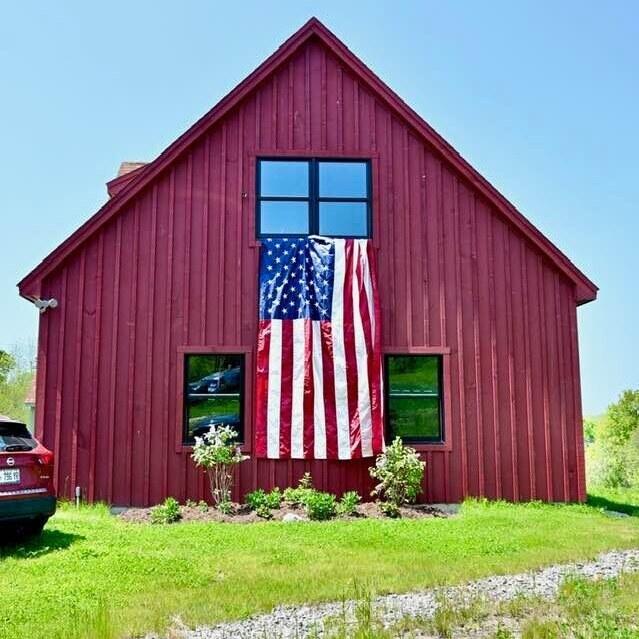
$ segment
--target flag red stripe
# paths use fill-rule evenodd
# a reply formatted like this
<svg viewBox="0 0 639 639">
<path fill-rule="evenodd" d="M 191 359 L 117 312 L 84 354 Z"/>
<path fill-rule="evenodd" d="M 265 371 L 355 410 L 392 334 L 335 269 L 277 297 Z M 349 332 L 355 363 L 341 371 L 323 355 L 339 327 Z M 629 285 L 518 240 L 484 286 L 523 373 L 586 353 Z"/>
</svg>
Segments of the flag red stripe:
<svg viewBox="0 0 639 639">
<path fill-rule="evenodd" d="M 304 320 L 305 347 L 304 358 L 304 397 L 303 401 L 304 411 L 304 426 L 303 430 L 304 434 L 304 458 L 313 458 L 314 454 L 314 391 L 313 368 L 313 345 L 312 320 Z"/>
<path fill-rule="evenodd" d="M 343 321 L 344 339 L 344 347 L 346 359 L 346 370 L 347 392 L 349 423 L 349 433 L 351 458 L 361 458 L 361 438 L 360 421 L 358 407 L 358 384 L 357 361 L 355 340 L 353 294 L 353 261 L 354 253 L 353 240 L 345 240 L 345 270 L 343 303 L 344 315 Z"/>
<path fill-rule="evenodd" d="M 256 455 L 260 457 L 266 456 L 267 452 L 267 401 L 265 401 L 268 396 L 268 368 L 270 344 L 270 320 L 260 320 L 258 328 L 257 357 L 256 390 L 256 421 L 255 423 L 256 431 L 255 435 Z"/>
<path fill-rule="evenodd" d="M 280 413 L 280 457 L 285 458 L 290 457 L 291 451 L 292 390 L 293 386 L 293 322 L 285 320 L 281 322 L 282 328 L 282 345 L 281 390 Z"/>
</svg>

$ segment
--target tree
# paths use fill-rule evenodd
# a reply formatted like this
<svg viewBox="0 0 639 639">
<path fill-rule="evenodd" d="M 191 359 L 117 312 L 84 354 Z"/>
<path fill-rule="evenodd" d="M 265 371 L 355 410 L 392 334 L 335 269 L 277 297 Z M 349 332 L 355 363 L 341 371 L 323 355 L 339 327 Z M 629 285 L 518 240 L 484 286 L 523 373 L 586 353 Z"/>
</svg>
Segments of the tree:
<svg viewBox="0 0 639 639">
<path fill-rule="evenodd" d="M 0 414 L 5 415 L 18 420 L 26 421 L 28 416 L 27 409 L 23 402 L 25 398 L 33 377 L 33 372 L 25 365 L 20 365 L 23 359 L 0 349 Z"/>
<path fill-rule="evenodd" d="M 604 485 L 609 488 L 639 486 L 639 390 L 625 390 L 616 402 L 610 405 L 605 415 L 595 422 L 585 422 L 584 427 L 587 456 L 587 466 L 589 483 Z"/>
<path fill-rule="evenodd" d="M 616 403 L 610 405 L 608 409 L 608 417 L 609 425 L 607 436 L 613 444 L 620 446 L 625 445 L 639 428 L 639 390 L 625 390 Z"/>
<path fill-rule="evenodd" d="M 0 384 L 5 384 L 12 370 L 15 368 L 16 364 L 15 358 L 9 353 L 5 351 L 0 349 Z"/>
</svg>

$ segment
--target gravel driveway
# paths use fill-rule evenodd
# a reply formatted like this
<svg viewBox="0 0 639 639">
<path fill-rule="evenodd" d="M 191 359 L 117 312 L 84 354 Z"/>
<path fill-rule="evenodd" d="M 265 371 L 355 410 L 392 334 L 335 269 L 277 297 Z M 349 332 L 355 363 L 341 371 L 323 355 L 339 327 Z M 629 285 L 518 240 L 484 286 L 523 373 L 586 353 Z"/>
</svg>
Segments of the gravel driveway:
<svg viewBox="0 0 639 639">
<path fill-rule="evenodd" d="M 582 576 L 588 578 L 613 578 L 624 572 L 639 571 L 639 550 L 609 552 L 599 555 L 595 561 L 555 565 L 536 571 L 511 575 L 493 576 L 453 587 L 437 588 L 418 592 L 378 597 L 374 604 L 387 624 L 407 616 L 432 617 L 441 598 L 459 601 L 467 601 L 480 597 L 496 603 L 510 600 L 520 595 L 554 598 L 563 579 L 568 575 Z M 240 621 L 193 629 L 176 628 L 171 635 L 191 639 L 303 639 L 321 627 L 322 619 L 343 613 L 343 604 L 339 602 L 312 606 L 278 607 L 268 614 L 257 616 Z M 355 602 L 346 602 L 347 614 L 352 614 Z"/>
</svg>

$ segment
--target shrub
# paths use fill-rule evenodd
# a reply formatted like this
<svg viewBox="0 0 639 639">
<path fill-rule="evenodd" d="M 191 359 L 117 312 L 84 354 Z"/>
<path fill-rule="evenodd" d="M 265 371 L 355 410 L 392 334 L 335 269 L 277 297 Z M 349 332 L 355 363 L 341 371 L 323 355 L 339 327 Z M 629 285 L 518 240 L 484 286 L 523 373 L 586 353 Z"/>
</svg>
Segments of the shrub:
<svg viewBox="0 0 639 639">
<path fill-rule="evenodd" d="M 310 489 L 306 489 L 310 491 L 306 496 L 304 505 L 307 513 L 311 520 L 326 520 L 335 516 L 337 504 L 335 496 L 329 493 L 317 491 Z"/>
<path fill-rule="evenodd" d="M 262 489 L 258 489 L 249 493 L 245 497 L 245 502 L 252 510 L 256 511 L 261 508 L 265 508 L 269 510 L 279 508 L 282 501 L 282 493 L 279 488 L 275 487 L 272 491 L 267 492 Z"/>
<path fill-rule="evenodd" d="M 232 473 L 235 466 L 248 458 L 242 454 L 239 446 L 236 442 L 237 434 L 232 428 L 223 425 L 217 426 L 211 425 L 210 431 L 202 437 L 196 437 L 192 457 L 197 466 L 203 467 L 208 475 L 211 493 L 214 504 L 218 509 L 221 503 L 230 502 L 233 477 Z"/>
<path fill-rule="evenodd" d="M 344 516 L 352 515 L 354 513 L 357 506 L 361 500 L 360 495 L 354 491 L 350 491 L 343 494 L 337 505 L 337 514 Z"/>
<path fill-rule="evenodd" d="M 185 506 L 188 508 L 194 508 L 197 506 L 197 502 L 193 501 L 195 500 L 187 499 L 185 503 Z"/>
<path fill-rule="evenodd" d="M 371 476 L 378 481 L 372 493 L 383 501 L 392 504 L 397 508 L 405 503 L 413 503 L 422 491 L 422 481 L 426 462 L 421 461 L 416 451 L 412 448 L 403 446 L 401 438 L 397 437 L 387 449 L 377 457 L 375 466 L 369 469 Z"/>
<path fill-rule="evenodd" d="M 168 524 L 176 522 L 181 519 L 181 513 L 179 503 L 172 497 L 168 497 L 163 503 L 152 508 L 151 513 L 151 522 L 155 524 Z"/>
<path fill-rule="evenodd" d="M 311 474 L 306 472 L 300 479 L 296 488 L 289 487 L 284 490 L 283 495 L 283 500 L 290 505 L 295 506 L 304 506 L 309 495 L 314 492 Z"/>
<path fill-rule="evenodd" d="M 200 512 L 204 513 L 208 512 L 208 505 L 206 501 L 202 500 L 200 500 L 197 505 L 197 507 L 200 511 Z"/>
</svg>

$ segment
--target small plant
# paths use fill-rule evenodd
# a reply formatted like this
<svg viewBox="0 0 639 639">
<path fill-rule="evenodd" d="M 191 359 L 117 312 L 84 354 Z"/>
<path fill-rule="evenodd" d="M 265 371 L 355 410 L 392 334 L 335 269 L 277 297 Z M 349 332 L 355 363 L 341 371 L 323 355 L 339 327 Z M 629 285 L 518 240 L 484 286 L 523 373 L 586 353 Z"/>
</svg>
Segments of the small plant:
<svg viewBox="0 0 639 639">
<path fill-rule="evenodd" d="M 378 504 L 380 511 L 385 515 L 390 518 L 399 518 L 401 513 L 400 512 L 399 506 L 398 506 L 392 502 L 388 502 L 380 501 Z"/>
<path fill-rule="evenodd" d="M 387 449 L 377 457 L 375 466 L 369 469 L 371 476 L 378 481 L 371 495 L 379 498 L 384 502 L 392 504 L 397 512 L 400 506 L 409 503 L 413 503 L 422 491 L 422 481 L 424 473 L 425 462 L 421 461 L 417 452 L 412 448 L 404 446 L 401 438 L 397 437 Z"/>
<path fill-rule="evenodd" d="M 155 524 L 170 524 L 179 521 L 181 518 L 180 504 L 172 497 L 168 497 L 163 503 L 154 507 L 151 511 L 151 522 Z"/>
<path fill-rule="evenodd" d="M 258 489 L 246 495 L 245 500 L 246 504 L 253 510 L 257 511 L 259 507 L 264 507 L 270 510 L 279 508 L 282 501 L 282 493 L 279 488 L 275 487 L 272 491 L 267 492 L 262 489 Z"/>
<path fill-rule="evenodd" d="M 270 508 L 264 504 L 260 504 L 255 510 L 256 514 L 260 517 L 264 519 L 271 519 L 272 517 L 272 513 Z"/>
<path fill-rule="evenodd" d="M 194 508 L 198 505 L 197 504 L 194 500 L 188 499 L 187 499 L 185 503 L 185 506 L 188 508 Z"/>
<path fill-rule="evenodd" d="M 308 497 L 314 492 L 312 478 L 310 473 L 305 473 L 300 479 L 296 488 L 289 487 L 284 490 L 283 495 L 283 500 L 288 504 L 292 506 L 304 506 Z"/>
<path fill-rule="evenodd" d="M 218 504 L 217 509 L 222 513 L 226 515 L 230 515 L 231 514 L 233 510 L 233 506 L 231 501 L 229 500 L 225 500 L 227 501 L 223 501 Z"/>
<path fill-rule="evenodd" d="M 329 493 L 317 491 L 310 489 L 306 489 L 311 491 L 306 496 L 304 505 L 310 520 L 328 520 L 335 516 L 337 505 L 335 496 Z"/>
<path fill-rule="evenodd" d="M 209 507 L 206 501 L 202 500 L 201 500 L 197 503 L 197 507 L 200 512 L 204 513 L 208 512 Z"/>
<path fill-rule="evenodd" d="M 202 437 L 196 437 L 192 457 L 197 466 L 203 467 L 208 475 L 211 493 L 214 505 L 218 508 L 223 502 L 230 502 L 234 467 L 248 458 L 241 453 L 240 447 L 236 442 L 237 434 L 232 428 L 223 425 L 219 426 L 211 425 L 210 430 Z"/>
<path fill-rule="evenodd" d="M 360 495 L 354 491 L 349 491 L 343 494 L 337 505 L 337 514 L 343 516 L 351 516 L 355 511 L 357 506 L 361 500 Z"/>
<path fill-rule="evenodd" d="M 310 489 L 314 488 L 312 477 L 309 472 L 305 472 L 303 476 L 299 479 L 298 486 L 299 488 Z"/>
</svg>

